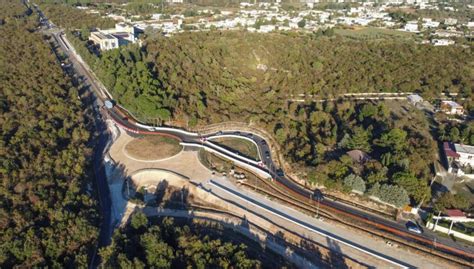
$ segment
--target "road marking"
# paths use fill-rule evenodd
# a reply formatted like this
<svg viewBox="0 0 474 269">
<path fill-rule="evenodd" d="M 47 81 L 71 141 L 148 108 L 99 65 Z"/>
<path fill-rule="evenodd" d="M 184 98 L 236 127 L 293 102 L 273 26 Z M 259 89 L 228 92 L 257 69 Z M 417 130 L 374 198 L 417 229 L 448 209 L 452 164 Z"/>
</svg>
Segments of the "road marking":
<svg viewBox="0 0 474 269">
<path fill-rule="evenodd" d="M 387 258 L 380 256 L 380 255 L 361 248 L 350 243 L 336 238 L 330 235 L 312 228 L 307 225 L 297 222 L 283 215 L 279 212 L 274 212 L 260 205 L 253 202 L 248 199 L 238 195 L 231 191 L 227 190 L 229 188 L 224 186 L 219 186 L 218 183 L 212 180 L 208 183 L 215 187 L 220 189 L 225 192 L 240 199 L 248 202 L 257 207 L 262 209 L 267 212 L 274 215 L 293 223 L 299 226 L 311 231 L 329 238 L 333 240 L 355 249 L 367 254 L 395 265 L 404 268 L 409 268 L 409 267 Z"/>
</svg>

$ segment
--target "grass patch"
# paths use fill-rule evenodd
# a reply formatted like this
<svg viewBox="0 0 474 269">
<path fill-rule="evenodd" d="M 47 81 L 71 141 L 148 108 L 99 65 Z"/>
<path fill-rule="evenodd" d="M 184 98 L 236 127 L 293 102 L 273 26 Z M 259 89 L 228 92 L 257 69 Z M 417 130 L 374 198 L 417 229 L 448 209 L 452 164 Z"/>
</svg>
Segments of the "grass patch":
<svg viewBox="0 0 474 269">
<path fill-rule="evenodd" d="M 239 154 L 253 159 L 258 161 L 260 159 L 256 145 L 250 141 L 249 141 L 245 139 L 236 138 L 230 137 L 232 138 L 221 138 L 213 139 L 213 141 L 224 147 L 228 148 L 230 150 L 239 152 Z"/>
<path fill-rule="evenodd" d="M 145 160 L 156 160 L 174 156 L 182 150 L 182 146 L 180 145 L 178 140 L 172 138 L 156 135 L 154 136 L 144 136 L 133 140 L 128 143 L 125 147 L 125 149 L 129 155 L 135 158 Z"/>
<path fill-rule="evenodd" d="M 203 149 L 199 150 L 199 159 L 202 164 L 209 169 L 214 170 L 220 173 L 226 172 L 227 173 L 234 167 L 233 163 L 227 160 L 225 160 L 209 152 L 208 152 Z"/>
</svg>

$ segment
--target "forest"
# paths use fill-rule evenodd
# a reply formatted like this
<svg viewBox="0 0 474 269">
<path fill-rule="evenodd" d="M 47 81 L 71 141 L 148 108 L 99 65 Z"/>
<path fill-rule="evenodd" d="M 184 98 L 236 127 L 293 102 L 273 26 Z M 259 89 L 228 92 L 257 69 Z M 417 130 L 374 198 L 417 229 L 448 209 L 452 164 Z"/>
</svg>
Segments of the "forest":
<svg viewBox="0 0 474 269">
<path fill-rule="evenodd" d="M 198 123 L 218 122 L 238 119 L 267 121 L 282 111 L 288 99 L 297 94 L 313 94 L 321 98 L 351 92 L 418 92 L 427 99 L 431 99 L 446 91 L 459 92 L 461 97 L 472 98 L 472 75 L 473 56 L 469 48 L 455 47 L 437 47 L 393 40 L 359 41 L 338 36 L 330 37 L 317 35 L 275 34 L 262 35 L 239 31 L 184 33 L 171 38 L 155 36 L 148 38 L 142 48 L 132 46 L 102 53 L 100 58 L 84 55 L 96 72 L 120 103 L 129 108 L 144 122 L 154 119 L 182 121 L 192 126 Z M 75 44 L 86 43 L 86 37 L 82 35 Z M 464 102 L 469 111 L 473 103 Z M 138 77 L 133 72 L 142 72 Z M 144 84 L 149 85 L 149 89 L 145 89 Z"/>
<path fill-rule="evenodd" d="M 236 236 L 235 232 L 227 231 L 225 237 L 215 233 L 216 229 L 210 228 L 197 224 L 180 222 L 172 218 L 166 218 L 159 220 L 148 219 L 146 215 L 140 212 L 136 212 L 131 217 L 131 221 L 126 227 L 115 233 L 111 245 L 100 250 L 103 268 L 262 268 L 261 262 L 255 258 L 266 256 L 265 251 L 252 251 L 243 244 L 225 238 Z M 276 264 L 279 258 L 267 264 L 266 268 L 270 268 L 270 264 Z"/>
<path fill-rule="evenodd" d="M 336 97 L 344 93 L 375 92 L 415 92 L 432 101 L 444 92 L 457 92 L 459 99 L 469 113 L 473 113 L 473 55 L 470 47 L 453 46 L 439 47 L 418 44 L 406 39 L 388 39 L 364 40 L 348 38 L 335 34 L 315 33 L 311 34 L 287 33 L 256 34 L 244 31 L 217 31 L 177 34 L 170 38 L 145 32 L 143 47 L 133 45 L 95 55 L 88 50 L 87 31 L 77 31 L 68 35 L 71 41 L 119 103 L 127 108 L 141 121 L 153 124 L 167 124 L 191 129 L 211 123 L 231 121 L 252 122 L 273 133 L 284 150 L 285 158 L 306 175 L 308 182 L 343 191 L 355 191 L 378 197 L 396 205 L 407 203 L 415 204 L 429 201 L 430 191 L 428 184 L 433 175 L 437 147 L 424 113 L 405 103 L 404 112 L 400 110 L 401 104 L 388 101 L 374 103 L 337 100 L 333 102 L 295 102 L 291 99 L 306 98 L 300 94 L 316 98 Z M 474 139 L 472 127 L 443 126 L 439 137 L 468 142 Z M 345 153 L 352 150 L 360 150 L 370 159 L 365 165 L 354 163 Z"/>
<path fill-rule="evenodd" d="M 18 1 L 0 0 L 0 126 L 1 143 L 0 150 L 0 268 L 37 268 L 41 267 L 60 268 L 87 267 L 97 242 L 99 217 L 98 206 L 92 191 L 93 178 L 90 174 L 92 153 L 87 117 L 78 98 L 78 90 L 64 74 L 49 45 L 36 30 L 38 25 L 38 16 Z"/>
</svg>

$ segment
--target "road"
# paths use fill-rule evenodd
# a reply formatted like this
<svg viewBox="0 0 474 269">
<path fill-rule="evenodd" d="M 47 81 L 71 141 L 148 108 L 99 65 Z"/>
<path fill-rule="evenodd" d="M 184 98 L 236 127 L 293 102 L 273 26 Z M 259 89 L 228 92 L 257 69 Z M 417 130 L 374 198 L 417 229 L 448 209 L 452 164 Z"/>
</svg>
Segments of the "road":
<svg viewBox="0 0 474 269">
<path fill-rule="evenodd" d="M 135 122 L 130 118 L 124 117 L 121 110 L 116 106 L 105 113 L 101 110 L 104 117 L 109 117 L 124 128 L 133 133 L 150 134 L 161 134 L 175 137 L 188 144 L 212 150 L 222 156 L 237 163 L 269 176 L 296 194 L 306 197 L 313 195 L 312 191 L 305 189 L 283 175 L 276 173 L 278 169 L 271 157 L 261 156 L 262 163 L 231 152 L 212 143 L 206 138 L 230 135 L 239 136 L 252 139 L 258 145 L 260 153 L 271 152 L 266 141 L 257 135 L 236 130 L 203 135 L 189 132 L 176 128 L 170 127 L 165 128 L 142 125 Z M 466 252 L 472 261 L 473 248 L 460 245 L 448 239 L 435 236 L 432 232 L 427 231 L 422 235 L 409 234 L 402 223 L 398 223 L 349 206 L 342 203 L 324 199 L 320 204 L 335 209 L 341 212 L 367 221 L 373 226 L 384 227 L 409 241 L 416 241 L 433 242 L 436 237 L 439 247 L 444 245 L 462 252 Z M 106 239 L 111 232 L 110 217 L 110 200 L 109 191 L 102 170 L 100 158 L 108 138 L 104 134 L 100 126 L 100 135 L 95 154 L 95 161 L 97 180 L 103 214 L 104 222 L 101 231 L 99 246 L 108 244 Z M 99 106 L 103 107 L 102 99 L 106 99 L 100 86 L 88 69 L 66 43 L 63 33 L 51 23 L 40 13 L 46 26 L 50 30 L 62 49 L 68 55 L 76 73 L 83 77 L 86 83 L 90 85 L 91 93 L 98 97 L 96 101 Z M 439 249 L 443 251 L 452 252 L 445 249 Z M 102 121 L 101 126 L 106 126 Z"/>
</svg>

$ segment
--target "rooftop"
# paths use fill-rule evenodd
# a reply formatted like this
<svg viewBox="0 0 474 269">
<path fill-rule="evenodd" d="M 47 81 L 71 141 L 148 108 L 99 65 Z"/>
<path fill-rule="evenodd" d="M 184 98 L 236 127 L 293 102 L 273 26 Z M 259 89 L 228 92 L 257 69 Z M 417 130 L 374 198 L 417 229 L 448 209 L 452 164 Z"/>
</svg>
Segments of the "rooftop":
<svg viewBox="0 0 474 269">
<path fill-rule="evenodd" d="M 456 154 L 456 149 L 453 143 L 449 142 L 444 142 L 443 146 L 446 156 L 449 157 L 457 158 L 461 156 L 457 153 Z"/>
<path fill-rule="evenodd" d="M 105 34 L 101 32 L 97 31 L 93 31 L 95 32 L 91 32 L 91 35 L 95 35 L 97 38 L 102 39 L 110 39 L 108 40 L 112 39 L 115 40 L 116 38 L 110 34 Z"/>
<path fill-rule="evenodd" d="M 474 154 L 474 146 L 459 144 L 454 144 L 455 150 L 458 154 L 459 152 L 461 153 Z"/>
<path fill-rule="evenodd" d="M 452 107 L 463 107 L 457 103 L 453 101 L 442 101 L 443 104 L 446 104 Z"/>
<path fill-rule="evenodd" d="M 465 217 L 464 211 L 463 213 L 461 210 L 457 209 L 448 209 L 447 211 L 446 209 L 446 214 L 450 217 Z"/>
</svg>

